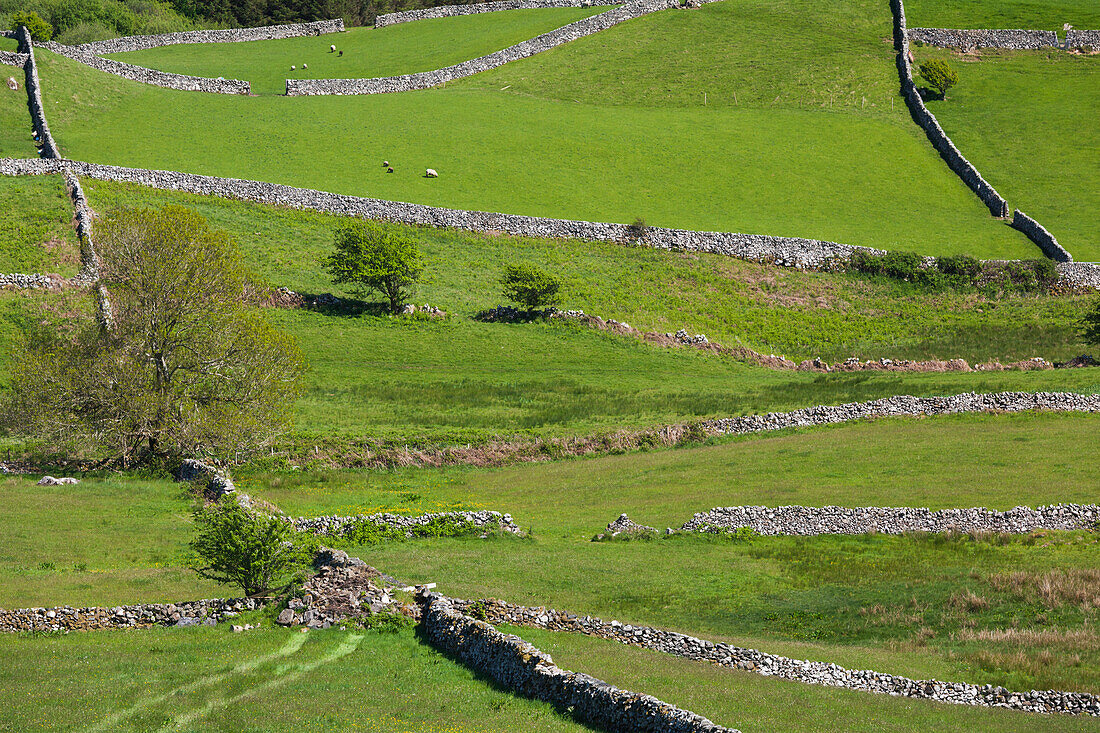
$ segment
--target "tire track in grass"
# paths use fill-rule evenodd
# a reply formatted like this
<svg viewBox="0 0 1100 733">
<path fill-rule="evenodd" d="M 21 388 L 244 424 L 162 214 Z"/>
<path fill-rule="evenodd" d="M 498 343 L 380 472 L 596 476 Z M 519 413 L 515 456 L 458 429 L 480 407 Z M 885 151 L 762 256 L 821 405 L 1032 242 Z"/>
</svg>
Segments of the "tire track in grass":
<svg viewBox="0 0 1100 733">
<path fill-rule="evenodd" d="M 204 687 L 215 685 L 234 675 L 246 674 L 260 666 L 294 654 L 305 644 L 307 634 L 295 634 L 278 650 L 270 654 L 258 657 L 239 664 L 226 672 L 203 677 L 159 695 L 142 699 L 127 709 L 107 716 L 93 726 L 86 729 L 89 733 L 116 730 L 121 722 L 148 708 L 161 703 L 178 694 L 193 692 Z"/>
<path fill-rule="evenodd" d="M 366 636 L 363 634 L 349 634 L 335 649 L 319 659 L 309 663 L 280 665 L 274 672 L 276 676 L 237 695 L 230 697 L 219 697 L 194 710 L 177 715 L 167 724 L 158 730 L 162 731 L 173 731 L 209 714 L 219 708 L 224 708 L 260 693 L 266 692 L 298 679 L 317 668 L 337 660 L 355 651 Z M 298 634 L 296 636 L 305 639 L 306 634 Z"/>
</svg>

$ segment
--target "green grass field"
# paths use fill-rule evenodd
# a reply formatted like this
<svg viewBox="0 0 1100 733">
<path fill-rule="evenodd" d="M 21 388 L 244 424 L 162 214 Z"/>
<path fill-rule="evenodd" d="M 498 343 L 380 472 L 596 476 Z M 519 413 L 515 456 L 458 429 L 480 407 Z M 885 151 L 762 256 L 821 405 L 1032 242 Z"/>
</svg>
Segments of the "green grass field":
<svg viewBox="0 0 1100 733">
<path fill-rule="evenodd" d="M 28 177 L 6 177 L 0 177 L 0 246 L 0 272 L 44 273 L 52 272 L 70 276 L 76 273 L 80 266 L 79 244 L 72 226 L 72 206 L 62 178 L 58 176 Z"/>
<path fill-rule="evenodd" d="M 481 14 L 400 24 L 379 29 L 360 27 L 338 34 L 254 42 L 171 46 L 111 55 L 115 59 L 164 71 L 210 77 L 234 78 L 251 81 L 253 94 L 284 94 L 286 79 L 358 78 L 388 76 L 434 70 L 488 54 L 597 13 L 607 11 L 607 7 L 553 8 Z M 342 56 L 330 52 L 330 45 L 336 45 Z"/>
<path fill-rule="evenodd" d="M 702 106 L 706 83 L 684 91 L 695 100 L 671 106 L 617 106 L 614 98 L 579 100 L 511 89 L 479 89 L 476 78 L 435 90 L 407 94 L 320 98 L 230 97 L 175 92 L 110 77 L 43 52 L 42 66 L 47 96 L 52 99 L 51 124 L 66 156 L 102 162 L 252 178 L 340 192 L 463 208 L 626 222 L 642 216 L 651 224 L 811 237 L 933 254 L 964 252 L 987 257 L 1026 258 L 1037 254 L 1027 239 L 995 221 L 945 166 L 899 106 L 887 112 L 888 92 L 894 84 L 888 12 L 870 3 L 874 22 L 860 26 L 864 41 L 853 50 L 841 42 L 817 74 L 834 76 L 819 84 L 797 68 L 804 46 L 784 57 L 785 44 L 772 49 L 773 62 L 754 74 L 751 61 L 737 68 L 754 85 L 737 92 L 758 97 L 777 83 L 768 72 L 786 63 L 789 70 L 781 82 L 793 90 L 814 84 L 829 90 L 828 97 L 861 100 L 830 110 L 825 97 L 781 106 Z M 741 32 L 726 3 L 687 13 L 660 13 L 620 25 L 610 32 L 658 34 L 671 16 L 686 19 L 685 34 L 706 26 L 710 37 Z M 723 65 L 726 41 L 688 46 L 680 52 L 692 69 Z M 623 84 L 644 85 L 657 73 L 647 57 L 616 72 Z M 521 62 L 549 79 L 559 78 L 556 59 L 574 44 Z M 598 34 L 577 44 L 611 44 L 615 39 Z M 830 17 L 847 19 L 852 14 L 837 2 Z M 427 166 L 440 170 L 440 179 L 425 179 L 420 175 Z M 738 37 L 754 44 L 760 35 L 751 29 Z M 388 176 L 380 164 L 385 158 L 398 173 Z M 799 0 L 793 11 L 810 6 Z"/>
<path fill-rule="evenodd" d="M 307 719 L 309 730 L 420 733 L 505 733 L 520 728 L 541 733 L 588 730 L 543 704 L 515 697 L 487 683 L 468 670 L 419 642 L 410 630 L 394 634 L 333 629 L 306 634 L 273 628 L 233 635 L 225 626 L 216 628 L 165 629 L 98 632 L 46 638 L 3 635 L 0 644 L 6 663 L 0 667 L 0 703 L 7 709 L 0 730 L 171 731 L 224 730 L 275 732 L 300 728 Z"/>
<path fill-rule="evenodd" d="M 0 157 L 27 158 L 38 157 L 31 135 L 31 124 L 27 104 L 27 96 L 24 86 L 24 75 L 21 69 L 14 67 L 4 67 L 3 79 L 12 78 L 17 81 L 18 90 L 11 90 L 6 83 L 0 83 Z"/>
<path fill-rule="evenodd" d="M 909 0 L 905 2 L 908 27 L 978 28 L 1031 28 L 1058 31 L 1060 36 L 1064 38 L 1062 25 L 1067 22 L 1079 29 L 1089 29 L 1100 28 L 1100 3 L 1096 0 L 958 0 L 948 3 L 937 0 Z"/>
<path fill-rule="evenodd" d="M 957 145 L 1014 208 L 1021 209 L 1041 222 L 1078 261 L 1100 261 L 1100 223 L 1094 213 L 1100 205 L 1100 190 L 1094 183 L 1100 175 L 1100 135 L 1095 126 L 1082 126 L 1081 121 L 1100 116 L 1100 57 L 1071 55 L 1057 50 L 1037 52 L 982 52 L 981 61 L 969 63 L 954 59 L 949 51 L 916 49 L 918 61 L 933 56 L 950 59 L 961 79 L 946 101 L 932 100 L 928 105 Z"/>
</svg>

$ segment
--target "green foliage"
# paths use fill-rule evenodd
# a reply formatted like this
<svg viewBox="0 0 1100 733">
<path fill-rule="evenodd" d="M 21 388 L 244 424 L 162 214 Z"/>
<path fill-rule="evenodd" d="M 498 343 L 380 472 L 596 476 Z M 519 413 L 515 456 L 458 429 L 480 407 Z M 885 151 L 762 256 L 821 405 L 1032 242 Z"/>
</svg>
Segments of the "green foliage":
<svg viewBox="0 0 1100 733">
<path fill-rule="evenodd" d="M 920 76 L 925 79 L 939 94 L 941 98 L 946 98 L 946 93 L 958 83 L 958 74 L 946 61 L 940 58 L 933 58 L 919 65 Z"/>
<path fill-rule="evenodd" d="M 216 504 L 195 511 L 194 520 L 197 526 L 197 535 L 190 544 L 200 561 L 194 568 L 200 576 L 219 582 L 238 586 L 248 596 L 266 592 L 287 580 L 295 569 L 309 559 L 309 554 L 292 543 L 293 533 L 292 525 L 280 517 L 260 515 L 241 506 L 234 495 L 228 495 Z"/>
<path fill-rule="evenodd" d="M 407 615 L 397 612 L 388 611 L 379 613 L 357 617 L 354 622 L 358 627 L 380 633 L 390 634 L 397 633 L 415 626 L 416 622 Z"/>
<path fill-rule="evenodd" d="M 1100 346 L 1100 299 L 1098 299 L 1090 310 L 1086 313 L 1081 322 L 1082 336 L 1086 342 L 1092 345 Z"/>
<path fill-rule="evenodd" d="M 202 217 L 176 206 L 157 210 L 122 210 L 108 217 L 97 230 L 101 280 L 110 287 L 112 326 L 105 328 L 86 317 L 73 317 L 65 329 L 32 323 L 14 355 L 11 370 L 12 391 L 0 416 L 0 426 L 9 433 L 36 439 L 74 452 L 115 459 L 125 465 L 195 455 L 227 456 L 265 446 L 287 426 L 304 364 L 296 345 L 245 306 L 247 281 L 236 247 L 224 233 L 211 229 Z"/>
<path fill-rule="evenodd" d="M 982 271 L 982 267 L 980 261 L 968 255 L 956 255 L 937 258 L 935 264 L 936 269 L 945 275 L 962 278 L 970 282 L 976 282 Z"/>
<path fill-rule="evenodd" d="M 375 291 L 387 298 L 390 313 L 398 313 L 420 278 L 424 265 L 416 239 L 395 227 L 367 221 L 356 221 L 336 229 L 335 238 L 336 251 L 324 261 L 325 268 L 337 283 L 353 285 L 359 292 Z"/>
<path fill-rule="evenodd" d="M 559 305 L 560 299 L 561 279 L 532 264 L 524 263 L 513 263 L 505 266 L 501 282 L 503 293 L 506 298 L 523 306 L 529 310 Z"/>
<path fill-rule="evenodd" d="M 452 517 L 436 517 L 425 524 L 405 529 L 396 529 L 376 524 L 370 521 L 362 521 L 356 524 L 352 530 L 345 532 L 342 536 L 343 541 L 350 544 L 368 546 L 409 539 L 451 537 L 460 537 L 483 534 L 485 530 L 468 521 Z"/>
<path fill-rule="evenodd" d="M 466 615 L 480 621 L 488 621 L 488 604 L 483 600 L 479 599 L 470 604 L 466 610 Z"/>
<path fill-rule="evenodd" d="M 17 30 L 22 26 L 26 27 L 34 41 L 47 41 L 51 40 L 53 33 L 53 29 L 37 12 L 18 11 L 12 14 L 9 27 L 13 30 Z"/>
<path fill-rule="evenodd" d="M 195 29 L 199 25 L 174 11 L 169 4 L 160 0 L 0 0 L 0 14 L 13 11 L 29 11 L 40 16 L 52 27 L 54 39 L 68 45 L 124 35 L 152 34 Z"/>
</svg>

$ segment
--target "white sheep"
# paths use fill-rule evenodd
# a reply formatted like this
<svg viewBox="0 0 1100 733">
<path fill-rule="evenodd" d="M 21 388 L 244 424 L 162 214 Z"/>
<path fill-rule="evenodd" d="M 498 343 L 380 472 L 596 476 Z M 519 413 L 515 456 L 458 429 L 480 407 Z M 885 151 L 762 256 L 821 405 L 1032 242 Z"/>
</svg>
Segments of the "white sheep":
<svg viewBox="0 0 1100 733">
<path fill-rule="evenodd" d="M 293 64 L 290 68 L 290 69 L 292 72 L 296 70 L 296 66 L 294 65 Z"/>
<path fill-rule="evenodd" d="M 334 52 L 336 51 L 336 47 L 333 43 L 333 45 L 330 45 L 330 52 Z"/>
<path fill-rule="evenodd" d="M 436 170 L 429 168 L 425 172 L 425 177 L 430 178 L 435 178 L 439 176 Z"/>
<path fill-rule="evenodd" d="M 303 64 L 302 66 L 303 70 L 308 69 L 308 65 L 304 63 Z"/>
</svg>

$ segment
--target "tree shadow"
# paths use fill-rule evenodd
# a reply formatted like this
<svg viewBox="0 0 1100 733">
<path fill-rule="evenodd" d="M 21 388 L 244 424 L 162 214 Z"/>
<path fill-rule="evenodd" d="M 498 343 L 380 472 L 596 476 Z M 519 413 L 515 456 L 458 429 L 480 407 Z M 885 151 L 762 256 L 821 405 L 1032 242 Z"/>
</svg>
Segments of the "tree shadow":
<svg viewBox="0 0 1100 733">
<path fill-rule="evenodd" d="M 934 100 L 937 101 L 942 101 L 946 98 L 945 95 L 938 92 L 928 87 L 922 86 L 917 88 L 918 94 L 923 101 L 926 102 Z"/>
</svg>

